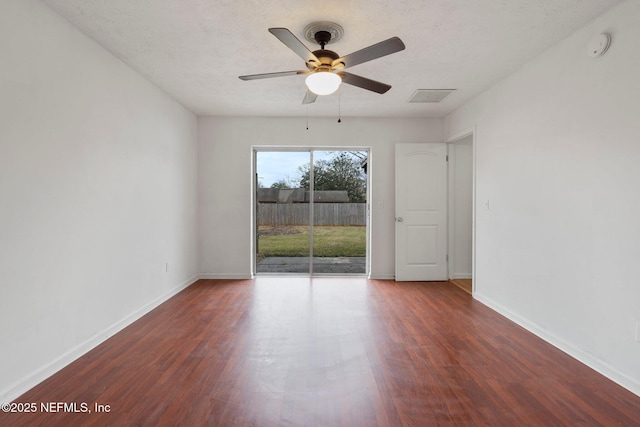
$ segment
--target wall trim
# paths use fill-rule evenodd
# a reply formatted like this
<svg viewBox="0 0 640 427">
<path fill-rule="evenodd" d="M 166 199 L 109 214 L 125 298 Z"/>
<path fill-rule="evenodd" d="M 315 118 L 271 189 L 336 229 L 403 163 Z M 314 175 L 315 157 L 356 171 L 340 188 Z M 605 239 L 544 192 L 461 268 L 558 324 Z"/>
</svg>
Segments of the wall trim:
<svg viewBox="0 0 640 427">
<path fill-rule="evenodd" d="M 199 276 L 193 276 L 167 292 L 155 298 L 138 309 L 104 329 L 98 332 L 86 340 L 63 354 L 51 362 L 39 368 L 10 385 L 5 389 L 0 392 L 0 402 L 10 402 L 15 399 L 85 354 L 148 313 L 169 299 L 199 280 Z"/>
<path fill-rule="evenodd" d="M 395 274 L 371 274 L 369 277 L 369 279 L 376 280 L 395 280 Z"/>
<path fill-rule="evenodd" d="M 205 279 L 236 280 L 247 280 L 253 278 L 249 273 L 249 275 L 242 273 L 204 273 L 199 276 L 200 279 Z"/>
<path fill-rule="evenodd" d="M 492 299 L 474 292 L 473 298 L 517 324 L 540 338 L 574 358 L 611 380 L 635 394 L 640 396 L 640 383 L 632 378 L 619 371 L 608 364 L 578 348 L 561 338 L 545 330 L 536 324 L 513 312 L 503 306 Z"/>
<path fill-rule="evenodd" d="M 472 127 L 458 131 L 448 136 L 444 141 L 448 144 L 454 143 L 469 136 L 474 136 L 476 132 L 476 125 L 472 126 Z"/>
</svg>

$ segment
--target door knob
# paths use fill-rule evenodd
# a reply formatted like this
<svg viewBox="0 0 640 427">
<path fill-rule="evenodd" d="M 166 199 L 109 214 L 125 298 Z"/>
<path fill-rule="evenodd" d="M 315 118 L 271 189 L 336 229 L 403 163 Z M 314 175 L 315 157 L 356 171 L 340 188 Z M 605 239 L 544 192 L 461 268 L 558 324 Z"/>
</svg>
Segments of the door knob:
<svg viewBox="0 0 640 427">
<path fill-rule="evenodd" d="M 403 222 L 403 218 L 402 217 L 398 217 L 397 220 L 399 222 Z"/>
</svg>

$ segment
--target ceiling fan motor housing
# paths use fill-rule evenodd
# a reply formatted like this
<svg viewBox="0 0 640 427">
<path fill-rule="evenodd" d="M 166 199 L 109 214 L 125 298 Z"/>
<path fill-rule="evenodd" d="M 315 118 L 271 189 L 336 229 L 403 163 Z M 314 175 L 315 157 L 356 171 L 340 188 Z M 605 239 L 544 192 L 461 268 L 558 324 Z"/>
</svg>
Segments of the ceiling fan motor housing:
<svg viewBox="0 0 640 427">
<path fill-rule="evenodd" d="M 330 50 L 323 49 L 322 49 L 311 52 L 316 56 L 319 61 L 318 62 L 311 60 L 306 63 L 307 68 L 312 71 L 321 69 L 329 71 L 333 69 L 340 69 L 344 68 L 344 64 L 341 62 L 334 62 L 341 57 L 335 52 Z"/>
</svg>

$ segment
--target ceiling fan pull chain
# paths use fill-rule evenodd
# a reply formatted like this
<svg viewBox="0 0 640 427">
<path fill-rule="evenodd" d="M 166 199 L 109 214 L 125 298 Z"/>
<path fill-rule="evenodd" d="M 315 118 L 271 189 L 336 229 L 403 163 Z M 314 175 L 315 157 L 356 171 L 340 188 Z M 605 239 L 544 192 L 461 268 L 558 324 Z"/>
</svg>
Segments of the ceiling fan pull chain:
<svg viewBox="0 0 640 427">
<path fill-rule="evenodd" d="M 307 103 L 306 108 L 306 130 L 309 130 L 309 106 Z"/>
<path fill-rule="evenodd" d="M 339 108 L 338 121 L 336 122 L 341 123 L 341 88 L 339 88 L 338 95 L 338 99 L 339 101 L 338 106 Z"/>
</svg>

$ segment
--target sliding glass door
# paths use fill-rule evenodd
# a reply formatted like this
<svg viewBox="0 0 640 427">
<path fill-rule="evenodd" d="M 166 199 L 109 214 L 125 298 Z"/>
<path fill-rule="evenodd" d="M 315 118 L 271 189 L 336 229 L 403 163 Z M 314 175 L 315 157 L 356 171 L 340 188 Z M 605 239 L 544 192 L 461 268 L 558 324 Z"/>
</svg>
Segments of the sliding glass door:
<svg viewBox="0 0 640 427">
<path fill-rule="evenodd" d="M 312 228 L 313 272 L 324 274 L 364 274 L 366 270 L 367 174 L 367 151 L 333 151 L 314 151 L 313 185 L 314 191 Z"/>
<path fill-rule="evenodd" d="M 256 234 L 255 242 L 256 254 L 256 273 L 309 273 L 311 244 L 309 203 L 306 189 L 299 187 L 298 169 L 308 170 L 311 163 L 311 154 L 308 150 L 303 152 L 289 151 L 256 151 L 256 191 L 255 204 Z"/>
<path fill-rule="evenodd" d="M 367 273 L 367 222 L 368 150 L 296 150 L 256 149 L 254 153 L 255 169 L 255 200 L 254 204 L 255 220 L 255 274 L 326 274 L 343 275 Z"/>
</svg>

